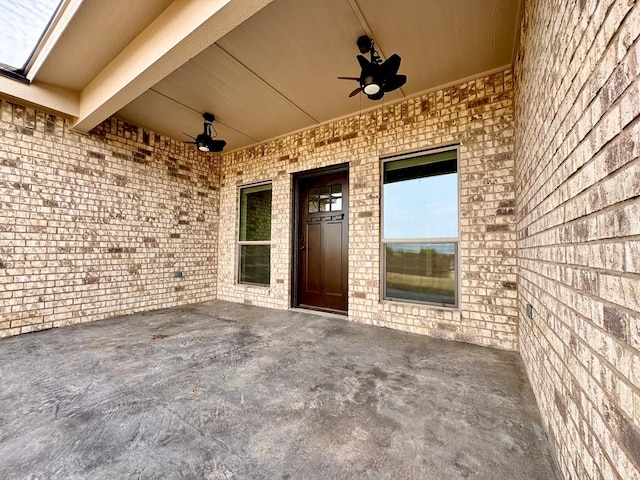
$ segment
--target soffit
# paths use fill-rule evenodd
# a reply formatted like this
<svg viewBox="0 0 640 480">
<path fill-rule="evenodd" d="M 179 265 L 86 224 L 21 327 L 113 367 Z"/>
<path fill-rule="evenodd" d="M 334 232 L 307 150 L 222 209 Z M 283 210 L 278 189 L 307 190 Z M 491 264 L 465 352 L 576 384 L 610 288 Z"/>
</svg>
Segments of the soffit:
<svg viewBox="0 0 640 480">
<path fill-rule="evenodd" d="M 238 130 L 256 141 L 307 126 L 311 125 L 315 122 L 292 102 L 287 99 L 216 45 L 213 45 L 189 62 L 153 87 L 153 91 L 175 100 L 181 104 L 190 106 L 197 111 L 211 111 L 225 124 Z"/>
<path fill-rule="evenodd" d="M 404 0 L 393 2 L 386 0 L 317 0 L 310 2 L 295 0 L 275 0 L 220 39 L 215 44 L 152 87 L 153 95 L 146 95 L 144 111 L 139 103 L 133 102 L 118 112 L 118 117 L 146 127 L 144 119 L 186 109 L 198 119 L 200 127 L 187 132 L 194 135 L 202 130 L 200 112 L 211 111 L 216 117 L 216 125 L 239 133 L 244 142 L 231 141 L 220 134 L 228 143 L 227 151 L 315 125 L 485 72 L 512 64 L 521 2 L 517 0 Z M 336 76 L 359 76 L 355 39 L 366 33 L 373 37 L 384 58 L 396 52 L 403 58 L 399 73 L 408 75 L 407 84 L 400 90 L 387 94 L 382 101 L 374 102 L 361 95 L 348 99 L 348 93 L 358 86 L 356 81 L 337 80 Z M 185 124 L 167 121 L 160 132 L 184 140 Z"/>
<path fill-rule="evenodd" d="M 513 0 L 403 0 L 392 3 L 396 8 L 389 8 L 388 0 L 368 0 L 359 2 L 362 12 L 377 40 L 389 54 L 397 52 L 403 57 L 402 69 L 409 79 L 404 90 L 406 94 L 412 94 L 512 63 L 514 54 L 520 2 Z"/>
<path fill-rule="evenodd" d="M 37 75 L 37 81 L 76 91 L 82 91 L 98 74 L 112 60 L 161 13 L 171 4 L 173 0 L 85 0 L 80 5 L 64 33 L 48 55 Z"/>
<path fill-rule="evenodd" d="M 355 41 L 364 31 L 349 1 L 341 0 L 326 0 L 306 2 L 304 6 L 297 0 L 279 0 L 242 24 L 217 42 L 219 46 L 274 88 L 318 123 L 351 113 L 363 106 L 369 106 L 372 102 L 361 95 L 348 99 L 348 94 L 359 85 L 354 81 L 337 80 L 337 76 L 358 76 L 361 70 L 355 58 L 358 53 Z M 398 92 L 385 95 L 386 101 L 402 97 Z"/>
<path fill-rule="evenodd" d="M 253 1 L 256 7 L 230 30 L 222 31 L 212 44 L 188 60 L 171 58 L 161 80 L 153 79 L 135 99 L 113 109 L 118 117 L 135 124 L 183 140 L 188 140 L 183 131 L 195 136 L 202 131 L 202 112 L 212 112 L 216 117 L 215 126 L 229 151 L 391 102 L 464 79 L 509 66 L 513 61 L 522 0 L 316 0 L 312 1 L 290 0 Z M 36 75 L 35 81 L 80 92 L 81 101 L 87 104 L 88 91 L 107 69 L 131 49 L 131 42 L 143 48 L 142 38 L 153 38 L 154 20 L 167 9 L 197 11 L 215 0 L 85 0 Z M 354 81 L 337 80 L 336 76 L 359 76 L 356 40 L 362 34 L 370 35 L 384 58 L 396 53 L 403 57 L 399 73 L 408 75 L 408 82 L 399 90 L 386 94 L 383 100 L 374 102 L 359 94 L 350 99 L 348 95 L 358 84 Z M 100 114 L 83 124 L 88 129 L 100 121 Z M 113 96 L 126 87 L 117 84 Z M 216 19 L 206 29 L 216 29 Z M 244 2 L 233 1 L 235 7 Z M 189 36 L 185 44 L 193 43 Z"/>
<path fill-rule="evenodd" d="M 192 141 L 183 131 L 194 137 L 203 131 L 203 118 L 189 109 L 184 108 L 176 109 L 174 101 L 149 90 L 130 103 L 123 111 L 134 111 L 138 121 L 137 125 L 142 125 L 155 132 L 175 131 L 176 124 L 183 130 L 172 137 L 182 141 Z M 218 138 L 223 139 L 230 145 L 242 145 L 255 143 L 256 139 L 247 136 L 216 121 L 214 125 Z M 167 112 L 163 115 L 158 115 L 157 111 Z"/>
</svg>

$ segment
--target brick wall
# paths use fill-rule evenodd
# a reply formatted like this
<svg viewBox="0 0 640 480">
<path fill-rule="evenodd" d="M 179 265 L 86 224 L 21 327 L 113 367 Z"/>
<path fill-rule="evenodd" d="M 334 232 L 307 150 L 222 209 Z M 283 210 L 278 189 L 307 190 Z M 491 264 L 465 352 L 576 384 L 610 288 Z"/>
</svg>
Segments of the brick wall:
<svg viewBox="0 0 640 480">
<path fill-rule="evenodd" d="M 104 318 L 116 315 L 215 298 L 218 184 L 217 161 L 173 140 L 112 119 L 99 126 L 90 136 L 70 132 L 67 120 L 0 100 L 0 337 Z M 182 278 L 173 278 L 176 271 L 182 271 Z"/>
<path fill-rule="evenodd" d="M 349 320 L 508 349 L 517 349 L 516 250 L 513 139 L 513 119 L 512 71 L 505 71 L 392 105 L 383 106 L 376 110 L 324 125 L 223 156 L 221 171 L 220 237 L 218 266 L 218 298 L 283 309 L 291 305 L 290 289 L 291 275 L 292 173 L 349 162 L 350 203 L 349 248 Z M 455 143 L 460 143 L 461 265 L 460 309 L 452 309 L 380 301 L 380 157 Z M 272 281 L 269 288 L 235 284 L 237 264 L 238 186 L 273 180 Z"/>
<path fill-rule="evenodd" d="M 595 1 L 565 2 L 542 0 L 526 2 L 519 58 L 516 67 L 516 140 L 518 244 L 521 352 L 563 474 L 568 479 L 640 479 L 640 227 L 640 81 L 640 4 L 632 1 Z M 533 304 L 533 319 L 526 318 L 525 302 Z"/>
</svg>

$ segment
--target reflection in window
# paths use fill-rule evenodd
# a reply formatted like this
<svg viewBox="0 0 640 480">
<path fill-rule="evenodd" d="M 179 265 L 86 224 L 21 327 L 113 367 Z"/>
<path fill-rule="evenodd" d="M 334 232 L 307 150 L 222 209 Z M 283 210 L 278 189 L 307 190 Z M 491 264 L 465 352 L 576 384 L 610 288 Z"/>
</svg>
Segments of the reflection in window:
<svg viewBox="0 0 640 480">
<path fill-rule="evenodd" d="M 317 213 L 319 210 L 319 189 L 317 188 L 312 188 L 309 190 L 308 211 L 310 213 Z"/>
<path fill-rule="evenodd" d="M 425 243 L 399 244 L 387 243 L 385 247 L 386 265 L 385 279 L 386 293 L 389 298 L 451 305 L 455 304 L 455 283 L 456 277 L 455 254 L 456 247 L 455 243 Z"/>
<path fill-rule="evenodd" d="M 240 273 L 239 277 L 241 283 L 246 283 L 266 285 L 270 284 L 270 245 L 240 244 Z"/>
<path fill-rule="evenodd" d="M 338 211 L 342 210 L 342 184 L 335 184 L 331 186 L 331 211 Z"/>
<path fill-rule="evenodd" d="M 331 186 L 324 186 L 320 188 L 320 212 L 326 212 L 331 211 L 330 206 L 331 208 Z"/>
<path fill-rule="evenodd" d="M 430 303 L 451 306 L 457 305 L 457 285 L 458 205 L 457 150 L 446 150 L 430 154 L 390 161 L 383 163 L 384 180 L 383 191 L 383 253 L 384 257 L 383 294 L 385 299 Z"/>
<path fill-rule="evenodd" d="M 0 30 L 4 39 L 0 43 L 0 62 L 14 70 L 22 70 L 25 66 L 56 13 L 61 2 L 60 0 L 40 0 L 36 1 L 0 1 Z"/>
<path fill-rule="evenodd" d="M 255 186 L 242 188 L 240 192 L 239 265 L 239 282 L 263 285 L 269 285 L 270 281 L 271 220 L 272 208 L 272 184 L 263 184 Z"/>
</svg>

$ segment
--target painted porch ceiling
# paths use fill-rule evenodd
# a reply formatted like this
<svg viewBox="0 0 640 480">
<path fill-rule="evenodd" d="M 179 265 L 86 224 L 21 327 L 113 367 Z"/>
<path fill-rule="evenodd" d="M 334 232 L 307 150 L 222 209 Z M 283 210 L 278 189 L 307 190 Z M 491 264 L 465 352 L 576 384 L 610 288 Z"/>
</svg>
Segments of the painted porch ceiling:
<svg viewBox="0 0 640 480">
<path fill-rule="evenodd" d="M 226 152 L 425 91 L 507 66 L 513 63 L 521 0 L 274 0 L 269 4 L 119 110 L 116 115 L 127 121 L 181 140 L 188 140 L 183 131 L 195 136 L 202 131 L 202 111 L 215 114 L 218 137 L 228 142 Z M 38 74 L 38 80 L 81 92 L 95 75 L 170 4 L 171 0 L 85 0 L 68 28 Z M 396 52 L 403 58 L 399 73 L 409 76 L 406 85 L 376 103 L 361 95 L 348 99 L 348 93 L 358 86 L 355 81 L 337 80 L 336 76 L 359 76 L 356 40 L 362 34 L 370 35 L 384 58 Z M 96 43 L 87 48 L 82 38 L 90 28 Z"/>
<path fill-rule="evenodd" d="M 39 81 L 75 91 L 82 91 L 98 73 L 102 70 L 146 27 L 174 0 L 86 0 L 79 5 L 74 17 L 59 40 L 52 49 L 36 77 Z"/>
</svg>

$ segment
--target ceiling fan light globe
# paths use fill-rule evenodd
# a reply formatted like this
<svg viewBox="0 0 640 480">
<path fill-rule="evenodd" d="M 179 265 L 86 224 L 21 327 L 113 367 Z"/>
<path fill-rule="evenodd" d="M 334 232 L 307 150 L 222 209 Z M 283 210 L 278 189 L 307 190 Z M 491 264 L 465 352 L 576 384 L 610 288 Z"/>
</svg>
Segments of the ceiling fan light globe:
<svg viewBox="0 0 640 480">
<path fill-rule="evenodd" d="M 207 152 L 210 150 L 209 146 L 208 139 L 207 137 L 201 134 L 202 135 L 199 135 L 196 141 L 197 146 L 198 150 L 203 152 Z"/>
<path fill-rule="evenodd" d="M 381 89 L 381 86 L 376 83 L 370 83 L 366 85 L 363 88 L 364 93 L 368 95 L 373 95 L 377 94 Z"/>
</svg>

